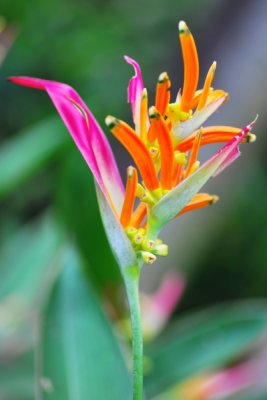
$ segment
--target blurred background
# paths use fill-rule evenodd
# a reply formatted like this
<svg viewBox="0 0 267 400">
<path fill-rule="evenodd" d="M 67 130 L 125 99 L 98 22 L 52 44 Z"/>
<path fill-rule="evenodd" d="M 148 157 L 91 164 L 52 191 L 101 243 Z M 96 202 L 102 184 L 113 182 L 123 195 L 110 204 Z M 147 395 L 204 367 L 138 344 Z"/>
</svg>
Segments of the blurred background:
<svg viewBox="0 0 267 400">
<path fill-rule="evenodd" d="M 176 318 L 226 301 L 230 304 L 248 304 L 241 309 L 244 314 L 251 311 L 251 304 L 258 304 L 265 321 L 267 317 L 267 307 L 265 303 L 267 275 L 267 220 L 266 205 L 267 191 L 266 164 L 267 134 L 265 126 L 267 94 L 266 85 L 267 55 L 267 3 L 263 0 L 252 1 L 246 0 L 201 0 L 152 0 L 129 2 L 119 0 L 57 0 L 36 0 L 33 4 L 20 0 L 1 0 L 0 39 L 0 129 L 1 137 L 0 160 L 0 242 L 0 399 L 33 399 L 31 350 L 35 336 L 33 327 L 41 296 L 53 272 L 53 265 L 66 241 L 73 243 L 83 260 L 84 269 L 96 293 L 102 298 L 114 298 L 114 293 L 121 284 L 119 272 L 108 246 L 100 221 L 91 174 L 45 93 L 13 85 L 5 80 L 9 75 L 27 75 L 66 82 L 75 87 L 85 100 L 109 138 L 124 180 L 129 159 L 124 150 L 110 135 L 104 124 L 105 115 L 111 114 L 129 122 L 132 115 L 127 100 L 126 88 L 133 71 L 123 60 L 124 53 L 137 60 L 141 66 L 150 101 L 153 105 L 156 81 L 161 72 L 167 71 L 171 77 L 173 98 L 182 84 L 183 72 L 180 47 L 177 35 L 177 22 L 182 19 L 186 21 L 194 35 L 199 53 L 202 83 L 212 61 L 218 61 L 214 87 L 230 92 L 230 99 L 207 123 L 242 127 L 259 115 L 254 132 L 258 136 L 255 143 L 242 146 L 242 157 L 219 177 L 210 181 L 205 190 L 220 196 L 220 201 L 212 207 L 184 215 L 170 224 L 162 236 L 169 245 L 170 256 L 143 270 L 142 291 L 148 295 L 155 291 L 170 270 L 186 282 L 183 294 L 174 312 Z M 148 380 L 148 391 L 152 397 L 157 394 Z M 225 367 L 234 360 L 230 358 L 215 367 Z M 215 147 L 202 152 L 205 158 L 214 151 Z M 199 399 L 186 394 L 181 399 Z M 254 397 L 250 394 L 242 399 Z"/>
</svg>

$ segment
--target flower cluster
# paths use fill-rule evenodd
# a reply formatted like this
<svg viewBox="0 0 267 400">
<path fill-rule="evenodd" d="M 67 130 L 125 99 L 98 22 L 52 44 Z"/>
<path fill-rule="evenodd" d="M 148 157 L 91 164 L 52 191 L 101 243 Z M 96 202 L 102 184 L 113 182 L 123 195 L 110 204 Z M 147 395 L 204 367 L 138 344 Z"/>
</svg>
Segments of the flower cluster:
<svg viewBox="0 0 267 400">
<path fill-rule="evenodd" d="M 27 77 L 10 77 L 13 82 L 47 91 L 82 154 L 94 175 L 97 185 L 128 238 L 136 255 L 147 263 L 153 263 L 158 255 L 167 255 L 168 248 L 158 237 L 161 228 L 170 220 L 186 212 L 210 205 L 217 201 L 217 196 L 198 192 L 210 177 L 216 175 L 238 157 L 239 153 L 238 147 L 241 142 L 253 142 L 256 136 L 250 133 L 253 123 L 243 129 L 227 126 L 202 126 L 209 116 L 217 110 L 228 99 L 228 94 L 222 90 L 215 90 L 212 86 L 217 62 L 213 62 L 208 72 L 202 88 L 198 90 L 199 80 L 199 61 L 194 39 L 185 22 L 181 21 L 179 25 L 179 35 L 182 51 L 184 67 L 184 78 L 182 90 L 178 91 L 175 101 L 171 102 L 171 82 L 166 72 L 161 73 L 157 82 L 155 99 L 149 108 L 147 91 L 144 86 L 140 68 L 137 62 L 126 56 L 126 61 L 134 67 L 135 74 L 130 81 L 128 89 L 128 99 L 132 108 L 134 127 L 112 116 L 106 117 L 106 123 L 112 133 L 128 151 L 136 166 L 128 166 L 126 188 L 123 186 L 118 169 L 107 139 L 91 113 L 77 93 L 66 84 Z M 221 142 L 227 143 L 201 166 L 198 157 L 200 147 Z"/>
</svg>

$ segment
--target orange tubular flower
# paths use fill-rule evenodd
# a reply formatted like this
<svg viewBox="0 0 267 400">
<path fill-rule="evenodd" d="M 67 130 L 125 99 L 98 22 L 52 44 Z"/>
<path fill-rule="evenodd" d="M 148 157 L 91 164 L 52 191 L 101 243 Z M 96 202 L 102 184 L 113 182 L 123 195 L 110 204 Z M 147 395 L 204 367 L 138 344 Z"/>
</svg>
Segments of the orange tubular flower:
<svg viewBox="0 0 267 400">
<path fill-rule="evenodd" d="M 184 81 L 182 94 L 181 105 L 181 110 L 187 112 L 191 109 L 192 101 L 197 87 L 199 76 L 199 65 L 198 56 L 194 39 L 192 35 L 184 21 L 181 21 L 179 25 L 179 33 L 182 50 L 184 62 Z"/>
</svg>

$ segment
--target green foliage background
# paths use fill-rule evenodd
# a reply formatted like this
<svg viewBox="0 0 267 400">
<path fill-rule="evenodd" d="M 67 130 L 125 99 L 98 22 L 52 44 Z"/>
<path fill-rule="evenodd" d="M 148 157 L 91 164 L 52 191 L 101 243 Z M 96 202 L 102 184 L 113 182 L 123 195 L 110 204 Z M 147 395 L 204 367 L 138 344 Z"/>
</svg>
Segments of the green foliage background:
<svg viewBox="0 0 267 400">
<path fill-rule="evenodd" d="M 119 272 L 106 240 L 99 216 L 92 176 L 45 94 L 12 85 L 4 79 L 11 75 L 27 75 L 68 82 L 78 90 L 104 129 L 104 118 L 109 113 L 126 120 L 131 118 L 130 108 L 126 102 L 126 88 L 132 71 L 122 58 L 125 53 L 139 61 L 152 102 L 158 75 L 165 70 L 170 73 L 175 91 L 182 85 L 182 62 L 177 37 L 177 21 L 185 19 L 196 37 L 202 68 L 202 79 L 214 55 L 228 72 L 227 78 L 218 70 L 218 81 L 236 99 L 219 115 L 221 124 L 243 126 L 266 107 L 266 92 L 261 84 L 265 78 L 267 54 L 256 50 L 259 44 L 249 40 L 251 33 L 245 27 L 251 12 L 251 1 L 203 0 L 199 2 L 191 0 L 152 0 L 129 2 L 120 0 L 84 1 L 43 1 L 1 0 L 1 13 L 16 38 L 0 70 L 0 127 L 1 137 L 0 160 L 0 240 L 0 399 L 18 400 L 34 398 L 33 379 L 33 347 L 45 348 L 48 359 L 42 372 L 37 369 L 37 383 L 44 398 L 56 398 L 45 377 L 63 367 L 62 376 L 61 398 L 78 400 L 88 394 L 95 400 L 103 378 L 112 381 L 114 389 L 104 398 L 114 400 L 130 398 L 130 382 L 125 360 L 129 354 L 127 343 L 114 332 L 110 320 L 102 310 L 103 296 L 121 307 L 125 300 L 114 296 L 121 285 Z M 267 308 L 266 304 L 267 224 L 266 203 L 265 116 L 263 112 L 255 130 L 258 135 L 258 143 L 243 148 L 244 156 L 209 189 L 219 193 L 222 201 L 218 206 L 175 221 L 165 239 L 171 243 L 170 257 L 164 264 L 164 270 L 157 265 L 144 273 L 142 288 L 148 292 L 158 285 L 167 268 L 177 268 L 187 279 L 187 289 L 174 317 L 181 322 L 173 327 L 173 347 L 181 359 L 173 360 L 173 351 L 163 333 L 159 343 L 148 347 L 147 354 L 155 365 L 146 379 L 148 398 L 154 398 L 175 384 L 204 371 L 217 369 L 237 359 L 266 329 Z M 227 300 L 233 302 L 250 298 L 260 299 L 234 306 L 230 302 L 225 309 L 234 310 L 227 321 L 227 311 L 216 321 L 217 311 L 210 311 L 210 318 L 202 316 L 192 344 L 190 337 L 191 326 L 183 315 Z M 123 177 L 129 160 L 120 146 L 106 131 L 116 155 Z M 206 337 L 202 330 L 215 340 L 214 347 L 206 358 L 196 350 Z M 243 28 L 247 35 L 235 50 L 235 63 L 231 58 L 231 36 L 239 35 Z M 215 339 L 223 328 L 225 333 L 224 347 L 218 353 Z M 67 354 L 54 339 L 53 331 L 59 331 L 59 343 L 69 340 L 67 347 L 73 351 Z M 236 63 L 239 51 L 243 54 L 242 46 L 247 46 L 247 59 Z M 253 16 L 261 21 L 260 5 L 264 8 L 264 2 L 259 0 Z M 69 323 L 73 329 L 73 334 L 78 340 L 63 335 Z M 89 364 L 86 377 L 77 372 L 86 369 L 83 352 Z M 93 333 L 82 318 L 92 318 Z M 74 387 L 63 384 L 69 372 Z M 180 373 L 190 354 L 187 373 Z M 66 371 L 67 359 L 74 371 Z M 56 314 L 59 310 L 65 316 L 62 320 Z M 262 34 L 260 21 L 255 28 Z M 40 308 L 45 319 L 40 323 Z M 58 351 L 56 359 L 48 357 Z M 79 266 L 81 272 L 73 269 L 73 265 Z M 90 370 L 90 359 L 96 367 Z M 244 72 L 250 69 L 249 80 Z M 254 59 L 249 58 L 253 48 Z M 242 325 L 247 314 L 246 326 Z"/>
</svg>

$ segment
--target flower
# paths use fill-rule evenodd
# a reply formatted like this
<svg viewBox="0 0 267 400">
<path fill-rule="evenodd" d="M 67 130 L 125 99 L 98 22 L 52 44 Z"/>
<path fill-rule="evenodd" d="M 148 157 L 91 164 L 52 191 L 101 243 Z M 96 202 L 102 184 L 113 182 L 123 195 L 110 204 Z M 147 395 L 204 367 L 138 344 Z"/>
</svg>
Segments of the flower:
<svg viewBox="0 0 267 400">
<path fill-rule="evenodd" d="M 216 175 L 233 162 L 240 155 L 238 147 L 241 142 L 252 142 L 256 138 L 250 131 L 254 122 L 242 129 L 228 126 L 219 126 L 201 127 L 207 118 L 227 100 L 228 94 L 222 90 L 215 90 L 211 87 L 216 67 L 215 61 L 211 66 L 208 72 L 202 89 L 197 90 L 199 78 L 199 68 L 198 55 L 193 37 L 185 22 L 181 21 L 178 26 L 184 65 L 184 79 L 182 91 L 179 91 L 174 102 L 170 102 L 170 91 L 171 83 L 167 73 L 161 73 L 158 80 L 154 104 L 148 109 L 148 97 L 143 81 L 139 64 L 126 55 L 125 60 L 135 69 L 135 75 L 131 78 L 128 88 L 128 99 L 132 108 L 134 127 L 112 116 L 106 117 L 106 125 L 131 155 L 136 167 L 128 166 L 126 188 L 123 186 L 116 162 L 107 139 L 90 111 L 76 92 L 66 84 L 29 77 L 9 77 L 12 82 L 46 91 L 54 104 L 95 178 L 100 206 L 106 229 L 112 247 L 121 267 L 133 264 L 137 258 L 149 263 L 153 263 L 158 255 L 167 255 L 167 247 L 158 237 L 161 228 L 170 220 L 186 212 L 210 205 L 217 201 L 217 196 L 198 192 L 210 177 Z M 201 166 L 198 157 L 200 147 L 207 144 L 225 142 L 227 143 Z M 137 198 L 140 203 L 135 207 Z"/>
</svg>

